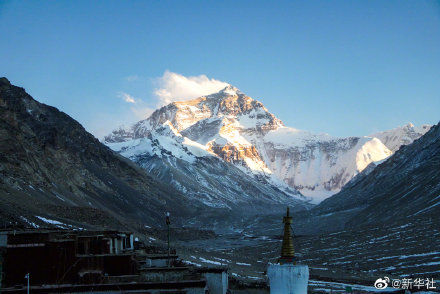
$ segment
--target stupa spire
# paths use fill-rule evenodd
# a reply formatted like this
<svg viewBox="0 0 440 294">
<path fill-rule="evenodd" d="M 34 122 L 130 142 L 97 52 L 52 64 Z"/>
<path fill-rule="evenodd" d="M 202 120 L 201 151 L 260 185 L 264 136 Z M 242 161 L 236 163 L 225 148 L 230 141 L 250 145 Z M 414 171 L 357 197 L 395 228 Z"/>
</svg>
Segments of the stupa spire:
<svg viewBox="0 0 440 294">
<path fill-rule="evenodd" d="M 283 243 L 282 241 L 281 256 L 279 262 L 280 264 L 289 263 L 294 263 L 295 260 L 294 253 L 293 239 L 291 226 L 292 224 L 292 218 L 289 213 L 289 207 L 287 207 L 286 217 L 285 215 L 283 218 L 284 228 Z"/>
<path fill-rule="evenodd" d="M 309 269 L 307 265 L 302 265 L 296 264 L 296 260 L 294 256 L 293 240 L 291 224 L 292 224 L 292 218 L 289 214 L 289 208 L 287 208 L 286 216 L 283 217 L 284 229 L 284 233 L 281 252 L 281 256 L 277 264 L 269 263 L 267 274 L 269 279 L 270 291 L 271 294 L 307 294 L 309 275 Z"/>
</svg>

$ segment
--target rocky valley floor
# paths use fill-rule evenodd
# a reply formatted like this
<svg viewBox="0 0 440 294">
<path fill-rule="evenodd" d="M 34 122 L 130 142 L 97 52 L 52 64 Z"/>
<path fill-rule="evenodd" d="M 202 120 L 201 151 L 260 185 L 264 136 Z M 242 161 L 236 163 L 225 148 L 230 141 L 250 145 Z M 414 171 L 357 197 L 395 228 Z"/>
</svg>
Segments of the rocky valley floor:
<svg viewBox="0 0 440 294">
<path fill-rule="evenodd" d="M 331 289 L 335 292 L 344 291 L 347 285 L 362 292 L 374 292 L 373 284 L 376 279 L 386 276 L 392 279 L 399 279 L 434 278 L 440 284 L 440 228 L 438 220 L 426 218 L 409 223 L 377 227 L 370 227 L 354 231 L 342 231 L 321 235 L 308 235 L 296 236 L 294 240 L 298 263 L 307 264 L 310 268 L 310 289 L 316 293 L 325 292 Z M 180 256 L 189 263 L 196 265 L 228 266 L 237 289 L 257 287 L 263 290 L 267 288 L 265 272 L 269 262 L 275 262 L 279 254 L 281 243 L 281 226 L 277 229 L 261 231 L 259 235 L 249 235 L 250 229 L 223 234 L 201 233 L 193 235 L 185 240 L 174 240 L 175 245 Z M 246 293 L 266 293 L 264 292 L 242 292 Z M 184 239 L 180 233 L 179 239 Z"/>
</svg>

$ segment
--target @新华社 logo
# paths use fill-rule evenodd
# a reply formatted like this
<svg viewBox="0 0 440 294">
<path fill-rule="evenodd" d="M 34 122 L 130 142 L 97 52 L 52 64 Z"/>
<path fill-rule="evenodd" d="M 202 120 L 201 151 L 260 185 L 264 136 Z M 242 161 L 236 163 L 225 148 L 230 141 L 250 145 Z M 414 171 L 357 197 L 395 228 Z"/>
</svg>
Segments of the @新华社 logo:
<svg viewBox="0 0 440 294">
<path fill-rule="evenodd" d="M 380 278 L 379 278 L 375 281 L 374 286 L 377 289 L 384 289 L 388 287 L 388 283 L 390 283 L 390 279 L 387 277 L 382 278 L 384 279 Z"/>
</svg>

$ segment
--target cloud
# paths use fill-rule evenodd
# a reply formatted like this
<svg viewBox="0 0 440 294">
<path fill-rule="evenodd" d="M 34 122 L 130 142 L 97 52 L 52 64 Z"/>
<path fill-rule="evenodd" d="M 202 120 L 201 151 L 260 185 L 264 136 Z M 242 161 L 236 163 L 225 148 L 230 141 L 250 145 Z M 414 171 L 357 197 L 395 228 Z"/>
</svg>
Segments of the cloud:
<svg viewBox="0 0 440 294">
<path fill-rule="evenodd" d="M 192 76 L 186 77 L 180 74 L 168 71 L 165 72 L 162 77 L 155 79 L 156 87 L 154 94 L 158 102 L 157 108 L 175 101 L 179 101 L 192 99 L 217 92 L 229 85 L 228 83 L 213 79 L 208 78 L 206 75 Z"/>
<path fill-rule="evenodd" d="M 121 92 L 119 92 L 118 95 L 118 97 L 124 100 L 125 102 L 129 103 L 136 104 L 137 102 L 134 97 L 127 93 Z"/>
<path fill-rule="evenodd" d="M 136 122 L 147 118 L 157 109 L 172 102 L 192 99 L 218 92 L 230 84 L 212 78 L 208 78 L 206 75 L 192 76 L 187 77 L 177 73 L 165 71 L 162 77 L 153 79 L 153 97 L 144 100 L 122 91 L 117 93 L 117 97 L 128 103 L 121 107 L 118 104 L 118 115 L 108 113 L 102 114 L 95 120 L 88 123 L 90 129 L 94 135 L 101 139 L 115 129 L 122 125 L 131 125 Z M 139 90 L 139 85 L 150 79 L 146 77 L 135 75 L 124 77 L 124 81 L 131 82 L 130 91 L 134 91 L 138 94 L 143 92 Z"/>
<path fill-rule="evenodd" d="M 131 82 L 139 80 L 141 78 L 137 75 L 131 75 L 124 78 L 124 79 L 129 82 Z"/>
</svg>

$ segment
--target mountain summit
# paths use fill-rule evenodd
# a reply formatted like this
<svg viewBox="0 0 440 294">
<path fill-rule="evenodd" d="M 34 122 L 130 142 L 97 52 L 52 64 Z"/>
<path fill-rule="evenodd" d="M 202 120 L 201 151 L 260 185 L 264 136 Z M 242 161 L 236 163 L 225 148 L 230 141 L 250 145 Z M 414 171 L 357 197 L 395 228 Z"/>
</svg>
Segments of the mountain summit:
<svg viewBox="0 0 440 294">
<path fill-rule="evenodd" d="M 187 130 L 198 123 L 226 122 L 233 119 L 238 120 L 242 128 L 275 129 L 278 125 L 283 127 L 283 123 L 267 110 L 262 103 L 249 97 L 233 86 L 228 86 L 217 93 L 197 98 L 192 100 L 180 101 L 171 103 L 157 110 L 148 118 L 137 123 L 127 130 L 116 130 L 104 138 L 105 143 L 111 143 L 124 141 L 144 137 L 153 129 L 168 121 L 180 132 Z"/>
<path fill-rule="evenodd" d="M 337 192 L 356 175 L 372 163 L 382 161 L 394 153 L 377 137 L 357 137 L 339 138 L 324 134 L 316 134 L 285 126 L 281 120 L 267 110 L 262 103 L 248 96 L 233 86 L 228 86 L 217 93 L 185 101 L 174 102 L 157 110 L 148 118 L 137 123 L 130 128 L 117 130 L 105 137 L 104 141 L 111 148 L 130 158 L 140 153 L 137 140 L 150 137 L 166 125 L 174 129 L 173 135 L 181 136 L 181 145 L 190 150 L 198 149 L 204 152 L 189 152 L 198 157 L 214 156 L 234 165 L 249 175 L 264 178 L 281 189 L 289 188 L 300 192 L 316 203 Z M 403 136 L 391 146 L 407 144 L 422 134 L 417 134 L 411 137 Z"/>
</svg>

